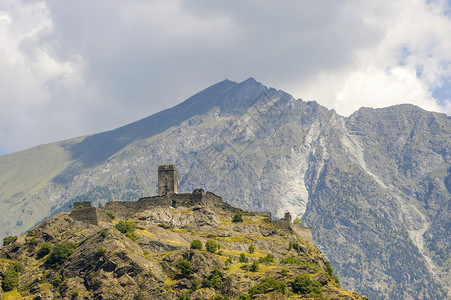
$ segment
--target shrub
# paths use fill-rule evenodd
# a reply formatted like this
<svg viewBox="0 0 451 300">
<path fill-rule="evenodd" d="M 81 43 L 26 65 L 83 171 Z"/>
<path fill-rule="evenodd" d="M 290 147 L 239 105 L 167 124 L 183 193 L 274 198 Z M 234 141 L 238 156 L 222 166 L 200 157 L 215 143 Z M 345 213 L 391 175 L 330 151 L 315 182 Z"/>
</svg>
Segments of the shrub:
<svg viewBox="0 0 451 300">
<path fill-rule="evenodd" d="M 28 230 L 27 233 L 28 236 L 32 237 L 36 236 L 36 233 L 32 230 Z"/>
<path fill-rule="evenodd" d="M 233 261 L 232 257 L 228 257 L 228 258 L 225 262 L 226 266 L 232 264 L 233 262 Z"/>
<path fill-rule="evenodd" d="M 95 255 L 99 257 L 102 257 L 106 255 L 107 251 L 108 250 L 104 248 L 100 248 L 96 251 Z"/>
<path fill-rule="evenodd" d="M 277 280 L 273 278 L 265 278 L 258 284 L 254 286 L 249 289 L 249 294 L 251 297 L 258 294 L 263 294 L 267 292 L 268 291 L 276 290 L 283 294 L 285 294 L 286 290 L 286 285 L 284 282 Z"/>
<path fill-rule="evenodd" d="M 115 228 L 122 233 L 124 233 L 127 237 L 133 241 L 136 241 L 137 237 L 135 233 L 136 224 L 133 222 L 129 220 L 123 221 L 125 220 L 121 220 L 116 224 Z"/>
<path fill-rule="evenodd" d="M 139 292 L 135 294 L 133 298 L 135 300 L 144 300 L 144 297 L 142 292 Z"/>
<path fill-rule="evenodd" d="M 219 246 L 215 241 L 211 240 L 207 240 L 205 244 L 205 247 L 208 252 L 215 253 L 218 248 L 219 250 Z"/>
<path fill-rule="evenodd" d="M 296 242 L 292 242 L 291 240 L 289 243 L 289 250 L 296 249 L 294 250 L 298 250 L 299 248 L 299 244 Z"/>
<path fill-rule="evenodd" d="M 243 222 L 243 218 L 241 212 L 236 212 L 238 213 L 235 213 L 232 219 L 232 222 Z"/>
<path fill-rule="evenodd" d="M 255 251 L 255 247 L 253 243 L 249 246 L 248 250 L 250 254 L 251 253 L 254 253 Z"/>
<path fill-rule="evenodd" d="M 51 252 L 52 246 L 50 243 L 46 242 L 44 243 L 43 243 L 38 251 L 37 256 L 39 258 L 41 258 L 45 256 Z"/>
<path fill-rule="evenodd" d="M 77 245 L 76 243 L 67 242 L 65 243 L 60 243 L 55 245 L 51 250 L 50 254 L 47 259 L 46 262 L 48 266 L 55 268 L 59 268 L 72 253 L 74 252 Z"/>
<path fill-rule="evenodd" d="M 257 260 L 261 263 L 266 262 L 275 262 L 275 260 L 274 255 L 273 255 L 270 253 L 269 253 L 264 257 L 258 259 L 260 260 Z"/>
<path fill-rule="evenodd" d="M 165 223 L 161 223 L 157 225 L 160 227 L 166 229 L 171 229 L 174 227 L 164 224 Z"/>
<path fill-rule="evenodd" d="M 293 224 L 296 224 L 302 226 L 302 220 L 300 218 L 296 217 L 293 222 Z"/>
<path fill-rule="evenodd" d="M 17 240 L 17 236 L 8 236 L 4 238 L 3 239 L 3 246 L 5 246 L 15 242 Z"/>
<path fill-rule="evenodd" d="M 330 262 L 329 261 L 325 261 L 325 270 L 329 277 L 332 276 L 334 271 L 332 267 Z"/>
<path fill-rule="evenodd" d="M 101 237 L 104 238 L 107 236 L 108 230 L 106 229 L 102 229 L 100 232 Z"/>
<path fill-rule="evenodd" d="M 252 272 L 258 272 L 259 268 L 259 263 L 256 259 L 251 265 L 249 269 Z"/>
<path fill-rule="evenodd" d="M 285 277 L 286 276 L 287 276 L 289 272 L 288 269 L 286 269 L 286 268 L 282 270 L 281 275 Z"/>
<path fill-rule="evenodd" d="M 241 295 L 236 299 L 239 300 L 251 300 L 251 298 L 249 294 L 247 293 L 245 293 Z"/>
<path fill-rule="evenodd" d="M 182 259 L 177 263 L 177 267 L 181 272 L 182 277 L 187 277 L 195 272 L 194 271 L 192 264 L 189 261 L 185 259 Z"/>
<path fill-rule="evenodd" d="M 239 262 L 242 263 L 247 263 L 249 261 L 245 254 L 243 253 L 241 253 L 239 258 Z"/>
<path fill-rule="evenodd" d="M 202 243 L 201 241 L 196 239 L 197 240 L 193 240 L 190 246 L 191 249 L 196 249 L 201 250 L 203 246 L 202 247 Z"/>
<path fill-rule="evenodd" d="M 125 220 L 121 220 L 116 224 L 115 228 L 122 233 L 132 232 L 135 230 L 136 226 L 137 225 L 133 222 L 128 220 L 124 221 Z"/>
<path fill-rule="evenodd" d="M 294 293 L 301 294 L 310 294 L 311 297 L 322 297 L 322 293 L 321 284 L 317 281 L 312 281 L 308 275 L 301 274 L 297 276 L 292 284 L 292 290 Z"/>
<path fill-rule="evenodd" d="M 109 217 L 112 219 L 115 219 L 116 218 L 116 214 L 115 216 L 114 212 L 110 211 L 107 211 L 106 213 L 108 216 Z"/>
<path fill-rule="evenodd" d="M 3 290 L 7 292 L 10 291 L 14 290 L 17 286 L 19 279 L 18 272 L 14 269 L 16 268 L 11 268 L 6 271 L 5 271 L 3 275 L 2 286 Z"/>
<path fill-rule="evenodd" d="M 203 287 L 210 287 L 215 289 L 218 290 L 220 289 L 223 281 L 224 275 L 219 269 L 214 269 L 216 270 L 213 270 L 208 278 L 209 279 L 204 279 L 202 282 Z"/>
<path fill-rule="evenodd" d="M 38 240 L 34 237 L 32 237 L 28 242 L 29 245 L 33 247 L 37 246 L 38 244 Z"/>
<path fill-rule="evenodd" d="M 283 259 L 282 259 L 280 263 L 283 264 L 296 264 L 298 265 L 303 263 L 299 260 L 291 256 L 289 256 L 287 257 Z"/>
</svg>

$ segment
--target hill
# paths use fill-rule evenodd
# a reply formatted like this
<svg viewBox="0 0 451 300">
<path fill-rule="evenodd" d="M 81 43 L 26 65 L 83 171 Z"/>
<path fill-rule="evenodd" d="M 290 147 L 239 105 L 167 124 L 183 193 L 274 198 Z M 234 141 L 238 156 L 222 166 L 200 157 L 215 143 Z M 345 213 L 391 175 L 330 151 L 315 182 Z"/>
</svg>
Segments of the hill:
<svg viewBox="0 0 451 300">
<path fill-rule="evenodd" d="M 47 220 L 23 236 L 5 241 L 5 246 L 0 249 L 0 278 L 1 285 L 0 296 L 21 299 L 276 299 L 297 299 L 310 296 L 323 299 L 367 299 L 355 293 L 343 290 L 330 264 L 312 243 L 310 230 L 299 224 L 292 224 L 290 220 L 271 221 L 269 214 L 252 213 L 235 208 L 225 203 L 216 195 L 197 190 L 192 194 L 179 194 L 141 199 L 137 202 L 111 202 L 104 208 L 89 207 L 88 203 L 76 203 L 77 207 L 70 213 L 61 213 Z M 195 200 L 189 204 L 186 200 L 190 197 Z M 168 200 L 172 201 L 172 206 L 165 205 Z M 130 214 L 132 207 L 140 207 Z"/>
</svg>

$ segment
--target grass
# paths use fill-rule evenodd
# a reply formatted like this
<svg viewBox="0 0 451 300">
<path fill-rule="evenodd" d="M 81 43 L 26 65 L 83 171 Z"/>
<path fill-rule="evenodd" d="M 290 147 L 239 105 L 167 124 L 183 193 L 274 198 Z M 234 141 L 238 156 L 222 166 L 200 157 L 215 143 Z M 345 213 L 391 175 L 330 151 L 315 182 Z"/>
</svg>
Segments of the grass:
<svg viewBox="0 0 451 300">
<path fill-rule="evenodd" d="M 149 231 L 144 229 L 145 230 L 141 229 L 136 229 L 136 233 L 146 236 L 154 238 L 156 238 L 156 235 L 154 233 L 150 232 Z"/>
<path fill-rule="evenodd" d="M 14 291 L 11 291 L 4 293 L 1 299 L 2 300 L 10 300 L 23 299 L 23 298 L 20 293 L 16 290 L 12 290 Z"/>
</svg>

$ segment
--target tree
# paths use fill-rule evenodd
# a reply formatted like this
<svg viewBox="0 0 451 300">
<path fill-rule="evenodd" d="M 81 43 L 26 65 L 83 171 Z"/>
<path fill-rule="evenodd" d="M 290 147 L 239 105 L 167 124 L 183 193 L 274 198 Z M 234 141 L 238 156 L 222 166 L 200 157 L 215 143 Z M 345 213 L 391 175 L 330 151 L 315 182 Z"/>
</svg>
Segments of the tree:
<svg viewBox="0 0 451 300">
<path fill-rule="evenodd" d="M 250 254 L 251 253 L 254 253 L 255 251 L 255 247 L 253 243 L 249 246 L 248 250 Z"/>
<path fill-rule="evenodd" d="M 194 271 L 192 264 L 189 261 L 185 259 L 181 259 L 177 264 L 177 269 L 178 267 L 181 272 L 181 274 L 183 277 L 187 277 L 195 272 Z"/>
<path fill-rule="evenodd" d="M 207 240 L 205 244 L 206 249 L 208 252 L 215 253 L 216 251 L 219 247 L 219 246 L 215 241 L 211 240 Z"/>
<path fill-rule="evenodd" d="M 292 284 L 292 289 L 294 293 L 301 294 L 310 294 L 311 297 L 322 297 L 322 290 L 321 285 L 322 284 L 317 281 L 312 281 L 309 276 L 304 274 L 301 274 L 297 276 Z"/>
<path fill-rule="evenodd" d="M 14 290 L 17 286 L 19 279 L 18 272 L 14 269 L 16 268 L 10 268 L 3 274 L 2 287 L 4 291 L 10 291 Z"/>
<path fill-rule="evenodd" d="M 241 253 L 239 258 L 239 262 L 243 263 L 247 263 L 249 261 L 245 254 L 243 253 Z"/>
<path fill-rule="evenodd" d="M 238 213 L 235 213 L 232 219 L 232 222 L 243 222 L 243 218 L 241 212 L 236 212 Z"/>
<path fill-rule="evenodd" d="M 39 258 L 41 258 L 45 256 L 51 252 L 52 246 L 50 243 L 46 242 L 44 243 L 43 243 L 38 251 L 37 256 Z"/>
<path fill-rule="evenodd" d="M 56 244 L 52 249 L 48 258 L 46 262 L 49 266 L 59 268 L 72 253 L 74 252 L 77 245 L 76 243 L 67 242 L 65 243 Z"/>
<path fill-rule="evenodd" d="M 202 247 L 202 243 L 201 241 L 196 239 L 197 240 L 193 240 L 190 247 L 192 249 L 196 249 L 201 250 L 203 246 Z"/>
</svg>

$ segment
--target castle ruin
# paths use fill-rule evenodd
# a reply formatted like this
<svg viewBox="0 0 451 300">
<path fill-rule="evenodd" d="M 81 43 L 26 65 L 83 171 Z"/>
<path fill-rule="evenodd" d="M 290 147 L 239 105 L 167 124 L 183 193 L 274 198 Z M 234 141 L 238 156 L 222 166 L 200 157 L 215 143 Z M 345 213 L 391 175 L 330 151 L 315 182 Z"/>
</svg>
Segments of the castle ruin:
<svg viewBox="0 0 451 300">
<path fill-rule="evenodd" d="M 209 206 L 230 211 L 234 213 L 243 211 L 234 207 L 223 201 L 222 197 L 218 196 L 211 192 L 207 192 L 202 189 L 196 189 L 191 193 L 178 193 L 178 169 L 173 165 L 160 165 L 158 169 L 158 195 L 154 196 L 141 198 L 136 201 L 119 201 L 107 202 L 104 207 L 96 208 L 91 206 L 91 202 L 74 202 L 74 209 L 70 214 L 71 217 L 77 220 L 96 225 L 100 222 L 107 222 L 111 223 L 111 219 L 107 216 L 106 212 L 111 212 L 119 217 L 126 218 L 131 217 L 138 213 L 158 207 L 171 207 L 175 208 L 180 207 Z M 279 220 L 274 222 L 280 226 L 291 229 L 298 235 L 309 242 L 314 243 L 310 229 L 292 223 L 292 218 L 290 213 L 286 213 L 284 217 Z M 271 213 L 267 212 L 255 212 L 254 214 L 271 219 Z"/>
</svg>

